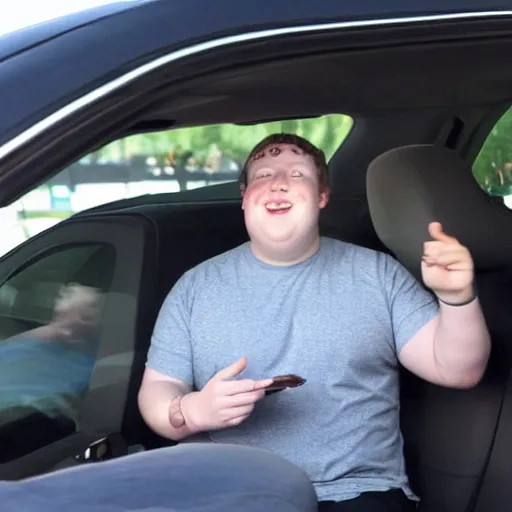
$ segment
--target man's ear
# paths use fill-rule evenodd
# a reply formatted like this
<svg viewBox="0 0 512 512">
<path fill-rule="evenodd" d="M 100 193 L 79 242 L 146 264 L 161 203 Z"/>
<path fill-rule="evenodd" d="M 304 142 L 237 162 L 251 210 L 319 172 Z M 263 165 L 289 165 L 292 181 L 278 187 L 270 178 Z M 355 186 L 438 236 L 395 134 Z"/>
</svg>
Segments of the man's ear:
<svg viewBox="0 0 512 512">
<path fill-rule="evenodd" d="M 330 197 L 330 189 L 327 187 L 323 187 L 320 192 L 320 198 L 319 205 L 320 209 L 322 209 L 326 207 L 329 201 Z"/>
</svg>

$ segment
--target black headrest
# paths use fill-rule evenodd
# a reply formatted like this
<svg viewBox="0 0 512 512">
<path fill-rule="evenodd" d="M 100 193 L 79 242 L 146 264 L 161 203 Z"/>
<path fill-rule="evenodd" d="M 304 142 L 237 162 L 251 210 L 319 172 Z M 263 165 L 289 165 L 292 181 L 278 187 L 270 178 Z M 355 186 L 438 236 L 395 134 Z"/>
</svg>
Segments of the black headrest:
<svg viewBox="0 0 512 512">
<path fill-rule="evenodd" d="M 428 224 L 433 221 L 441 222 L 445 232 L 455 237 L 471 251 L 476 269 L 489 270 L 512 265 L 512 213 L 502 204 L 487 195 L 477 183 L 473 175 L 471 166 L 450 149 L 429 145 L 415 145 L 397 148 L 380 155 L 370 164 L 367 174 L 367 194 L 372 221 L 379 238 L 398 259 L 415 275 L 419 275 L 423 243 L 429 239 Z"/>
</svg>

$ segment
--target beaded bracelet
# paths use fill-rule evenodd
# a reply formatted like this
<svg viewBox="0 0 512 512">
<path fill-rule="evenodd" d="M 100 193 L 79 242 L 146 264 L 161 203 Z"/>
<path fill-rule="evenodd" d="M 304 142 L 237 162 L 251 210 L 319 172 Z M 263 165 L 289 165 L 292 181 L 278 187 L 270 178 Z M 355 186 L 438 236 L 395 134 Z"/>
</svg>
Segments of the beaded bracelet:
<svg viewBox="0 0 512 512">
<path fill-rule="evenodd" d="M 171 402 L 171 406 L 175 401 L 177 410 L 173 415 L 169 414 L 169 421 L 171 425 L 175 428 L 180 428 L 185 425 L 185 421 L 184 416 L 181 410 L 181 402 L 182 396 L 176 396 Z"/>
</svg>

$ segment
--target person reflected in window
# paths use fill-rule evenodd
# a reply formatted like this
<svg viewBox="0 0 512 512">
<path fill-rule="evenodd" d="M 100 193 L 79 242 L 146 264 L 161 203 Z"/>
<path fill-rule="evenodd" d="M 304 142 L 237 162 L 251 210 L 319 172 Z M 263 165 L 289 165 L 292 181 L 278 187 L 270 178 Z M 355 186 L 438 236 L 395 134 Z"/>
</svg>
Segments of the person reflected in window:
<svg viewBox="0 0 512 512">
<path fill-rule="evenodd" d="M 47 324 L 8 338 L 0 342 L 0 426 L 27 415 L 31 411 L 38 411 L 49 417 L 65 416 L 74 419 L 77 406 L 88 386 L 92 369 L 95 363 L 96 341 L 96 331 L 99 322 L 103 299 L 103 294 L 97 289 L 74 283 L 63 286 L 55 302 L 52 320 Z"/>
</svg>

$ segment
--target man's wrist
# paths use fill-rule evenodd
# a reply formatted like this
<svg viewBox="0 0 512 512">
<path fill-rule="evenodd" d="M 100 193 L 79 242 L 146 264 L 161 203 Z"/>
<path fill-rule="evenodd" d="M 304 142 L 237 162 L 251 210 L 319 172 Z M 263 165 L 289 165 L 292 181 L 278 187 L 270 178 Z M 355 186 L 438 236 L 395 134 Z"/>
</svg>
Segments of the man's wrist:
<svg viewBox="0 0 512 512">
<path fill-rule="evenodd" d="M 195 424 L 190 417 L 188 410 L 190 405 L 190 402 L 198 392 L 191 392 L 174 399 L 176 400 L 175 405 L 178 408 L 179 412 L 178 420 L 181 425 L 182 426 L 178 428 L 186 428 L 189 434 L 195 434 L 200 432 L 200 430 Z"/>
<path fill-rule="evenodd" d="M 181 401 L 184 396 L 180 395 L 173 398 L 169 406 L 169 421 L 172 427 L 178 429 L 182 428 L 186 425 L 185 418 L 182 411 L 181 406 Z"/>
<path fill-rule="evenodd" d="M 436 293 L 437 298 L 440 302 L 449 306 L 453 306 L 458 307 L 470 304 L 476 300 L 478 295 L 475 285 L 472 285 L 466 289 L 460 292 L 444 292 Z"/>
</svg>

